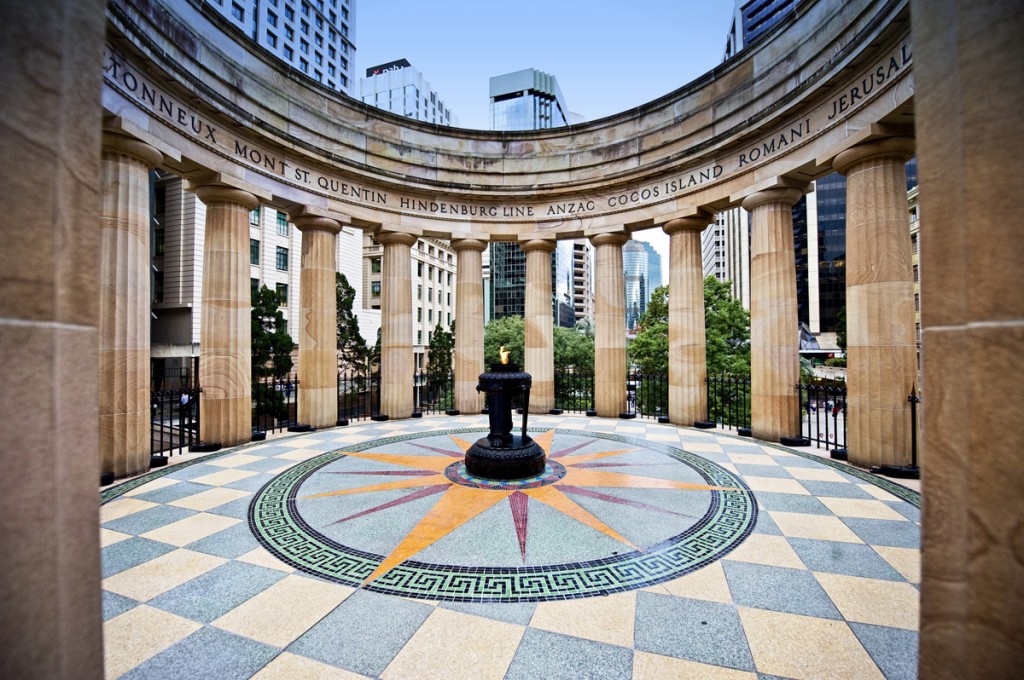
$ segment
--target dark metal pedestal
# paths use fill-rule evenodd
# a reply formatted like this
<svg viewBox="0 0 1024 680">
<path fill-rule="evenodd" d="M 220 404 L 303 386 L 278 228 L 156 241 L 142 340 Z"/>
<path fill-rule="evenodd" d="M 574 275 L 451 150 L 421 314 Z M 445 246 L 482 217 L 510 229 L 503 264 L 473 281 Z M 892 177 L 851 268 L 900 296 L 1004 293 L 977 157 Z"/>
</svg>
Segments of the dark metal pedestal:
<svg viewBox="0 0 1024 680">
<path fill-rule="evenodd" d="M 490 432 L 471 446 L 465 454 L 466 471 L 471 475 L 491 479 L 511 480 L 527 478 L 541 474 L 545 470 L 546 456 L 542 448 L 527 435 L 527 424 L 529 399 L 532 377 L 514 364 L 494 364 L 489 371 L 480 375 L 477 390 L 486 393 Z M 522 429 L 520 435 L 512 435 L 512 400 L 519 395 L 524 395 Z"/>
</svg>

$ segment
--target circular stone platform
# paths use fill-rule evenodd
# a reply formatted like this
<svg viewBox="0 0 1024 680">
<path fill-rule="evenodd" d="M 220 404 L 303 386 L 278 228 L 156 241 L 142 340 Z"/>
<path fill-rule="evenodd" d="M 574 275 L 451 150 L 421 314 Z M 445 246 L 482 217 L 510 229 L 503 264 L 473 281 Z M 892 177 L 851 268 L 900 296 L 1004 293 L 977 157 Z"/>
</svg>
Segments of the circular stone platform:
<svg viewBox="0 0 1024 680">
<path fill-rule="evenodd" d="M 281 561 L 324 579 L 377 592 L 416 598 L 479 602 L 527 602 L 587 597 L 640 588 L 682 576 L 722 557 L 746 539 L 756 521 L 756 504 L 746 484 L 723 467 L 677 448 L 618 435 L 558 430 L 531 434 L 546 451 L 549 463 L 538 476 L 509 482 L 469 476 L 462 460 L 465 451 L 486 429 L 465 429 L 429 432 L 376 440 L 317 456 L 278 475 L 255 495 L 249 511 L 250 526 L 261 543 Z"/>
</svg>

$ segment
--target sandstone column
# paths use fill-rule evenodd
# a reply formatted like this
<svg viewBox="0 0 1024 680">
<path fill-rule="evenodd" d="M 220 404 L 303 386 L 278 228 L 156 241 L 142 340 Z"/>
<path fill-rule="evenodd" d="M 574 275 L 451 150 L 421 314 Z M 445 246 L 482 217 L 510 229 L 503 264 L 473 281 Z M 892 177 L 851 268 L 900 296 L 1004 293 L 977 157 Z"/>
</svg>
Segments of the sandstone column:
<svg viewBox="0 0 1024 680">
<path fill-rule="evenodd" d="M 100 468 L 97 391 L 101 198 L 102 185 L 100 96 L 105 3 L 94 0 L 56 0 L 44 3 L 0 2 L 0 22 L 5 38 L 0 44 L 0 63 L 4 64 L 0 117 L 0 234 L 0 356 L 3 360 L 3 387 L 0 394 L 0 531 L 0 667 L 5 678 L 102 679 L 103 665 L 97 486 Z M 45 67 L 28 54 L 44 58 Z"/>
<path fill-rule="evenodd" d="M 248 213 L 260 203 L 255 195 L 242 190 L 218 184 L 201 184 L 192 188 L 195 194 L 206 206 L 200 345 L 200 439 L 206 442 L 217 442 L 229 446 L 251 441 L 252 432 L 251 367 L 251 300 Z"/>
<path fill-rule="evenodd" d="M 336 237 L 341 227 L 339 221 L 308 213 L 295 216 L 292 221 L 302 234 L 302 248 L 300 278 L 301 304 L 301 315 L 299 319 L 298 390 L 298 417 L 300 422 L 320 428 L 333 426 L 337 423 L 338 353 L 337 349 L 336 248 Z"/>
<path fill-rule="evenodd" d="M 476 391 L 479 375 L 484 372 L 484 349 L 483 344 L 484 312 L 482 266 L 482 252 L 488 247 L 486 242 L 473 239 L 459 239 L 450 241 L 457 255 L 456 306 L 456 331 L 454 355 L 455 385 L 455 409 L 465 414 L 478 414 L 483 408 L 483 395 Z"/>
<path fill-rule="evenodd" d="M 1024 73 L 1022 69 L 1024 18 L 1019 1 L 993 0 L 982 5 L 968 0 L 912 0 L 916 138 L 920 172 L 923 411 L 921 464 L 924 495 L 919 677 L 980 679 L 1017 677 L 1024 654 L 1024 460 L 1020 454 L 1024 433 L 1024 280 L 1020 177 L 1024 176 Z"/>
<path fill-rule="evenodd" d="M 849 461 L 864 467 L 879 465 L 907 465 L 911 463 L 911 409 L 907 397 L 919 386 L 918 379 L 912 261 L 905 165 L 913 154 L 913 139 L 896 137 L 860 144 L 840 153 L 833 161 L 833 168 L 847 176 L 846 272 L 848 347 L 848 404 L 847 417 Z"/>
<path fill-rule="evenodd" d="M 409 418 L 413 410 L 414 360 L 412 342 L 411 246 L 417 241 L 417 236 L 405 233 L 381 231 L 375 238 L 383 244 L 381 299 L 381 386 L 380 413 L 391 418 Z"/>
<path fill-rule="evenodd" d="M 150 194 L 149 171 L 162 161 L 162 153 L 143 142 L 124 136 L 107 132 L 103 134 L 102 173 L 103 190 L 100 229 L 101 250 L 99 264 L 100 297 L 99 316 L 99 419 L 101 471 L 113 473 L 118 478 L 147 471 L 150 459 Z"/>
<path fill-rule="evenodd" d="M 752 212 L 751 275 L 751 367 L 752 435 L 762 440 L 777 441 L 784 437 L 798 437 L 801 433 L 801 423 L 799 397 L 796 387 L 799 381 L 799 345 L 792 207 L 804 193 L 802 188 L 778 187 L 752 193 L 743 200 L 742 207 Z"/>
<path fill-rule="evenodd" d="M 533 376 L 530 400 L 530 412 L 546 414 L 554 407 L 553 321 L 551 254 L 557 245 L 552 239 L 532 239 L 520 243 L 526 257 L 526 274 L 524 316 L 525 339 L 524 344 L 524 369 Z"/>
<path fill-rule="evenodd" d="M 630 238 L 625 233 L 607 233 L 590 237 L 595 249 L 595 409 L 600 417 L 617 417 L 626 411 L 626 382 L 627 374 L 624 277 L 622 247 Z"/>
<path fill-rule="evenodd" d="M 711 215 L 702 211 L 697 214 L 669 221 L 663 228 L 670 237 L 669 353 L 669 417 L 672 424 L 689 425 L 707 418 L 707 406 L 705 321 L 701 232 L 715 219 Z"/>
</svg>

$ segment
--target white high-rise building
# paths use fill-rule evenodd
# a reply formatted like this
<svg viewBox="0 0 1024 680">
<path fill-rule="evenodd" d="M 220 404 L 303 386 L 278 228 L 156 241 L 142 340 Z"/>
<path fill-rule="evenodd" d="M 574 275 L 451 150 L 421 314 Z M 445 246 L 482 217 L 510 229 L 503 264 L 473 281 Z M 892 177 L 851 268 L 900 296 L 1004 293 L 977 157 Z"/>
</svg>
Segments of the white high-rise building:
<svg viewBox="0 0 1024 680">
<path fill-rule="evenodd" d="M 206 0 L 206 4 L 216 10 L 244 32 L 250 38 L 281 60 L 331 89 L 350 94 L 355 51 L 355 0 L 266 0 L 259 2 L 244 0 Z"/>
<path fill-rule="evenodd" d="M 393 113 L 414 119 L 441 125 L 450 125 L 457 124 L 457 119 L 453 119 L 451 111 L 438 94 L 432 90 L 422 74 L 405 59 L 401 59 L 366 69 L 366 77 L 360 79 L 360 87 L 359 98 L 365 103 Z"/>
<path fill-rule="evenodd" d="M 741 302 L 744 308 L 749 309 L 750 303 L 750 232 L 749 213 L 741 208 L 734 208 L 716 215 L 715 221 L 702 232 L 702 259 L 704 275 L 730 281 L 732 285 L 732 296 Z"/>
</svg>

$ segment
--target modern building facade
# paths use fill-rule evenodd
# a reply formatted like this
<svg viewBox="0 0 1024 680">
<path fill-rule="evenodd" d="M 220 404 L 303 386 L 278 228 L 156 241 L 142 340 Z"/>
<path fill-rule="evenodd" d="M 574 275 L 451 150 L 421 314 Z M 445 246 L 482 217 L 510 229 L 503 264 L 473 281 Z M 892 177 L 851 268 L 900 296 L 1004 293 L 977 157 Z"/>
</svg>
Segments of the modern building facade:
<svg viewBox="0 0 1024 680">
<path fill-rule="evenodd" d="M 333 90 L 350 93 L 353 85 L 353 68 L 355 52 L 355 0 L 267 0 L 263 2 L 246 2 L 242 0 L 207 0 L 206 5 L 213 8 L 260 46 L 288 65 Z"/>
<path fill-rule="evenodd" d="M 594 317 L 594 307 L 592 250 L 587 240 L 574 240 L 572 244 L 573 250 L 573 286 L 572 291 L 576 320 L 588 319 L 592 324 Z"/>
<path fill-rule="evenodd" d="M 622 251 L 624 274 L 624 285 L 626 324 L 628 331 L 635 331 L 640 319 L 646 309 L 650 293 L 649 284 L 647 251 L 638 241 L 632 240 L 623 245 Z"/>
<path fill-rule="evenodd" d="M 491 130 L 523 130 L 555 128 L 569 125 L 570 114 L 555 76 L 531 68 L 494 77 L 489 81 L 491 125 Z"/>
<path fill-rule="evenodd" d="M 707 276 L 713 276 L 721 281 L 729 281 L 731 285 L 731 293 L 734 298 L 740 301 L 745 309 L 749 309 L 750 303 L 750 226 L 749 213 L 741 208 L 735 208 L 716 214 L 714 222 L 702 232 L 701 239 L 703 274 Z"/>
<path fill-rule="evenodd" d="M 772 29 L 795 9 L 800 0 L 736 0 L 732 21 L 728 32 L 724 58 L 729 59 L 742 49 Z"/>
<path fill-rule="evenodd" d="M 438 94 L 433 90 L 422 74 L 405 59 L 390 62 L 367 68 L 365 77 L 360 79 L 359 96 L 362 102 L 399 115 L 440 125 L 453 125 L 457 123 L 448 107 Z"/>
</svg>

